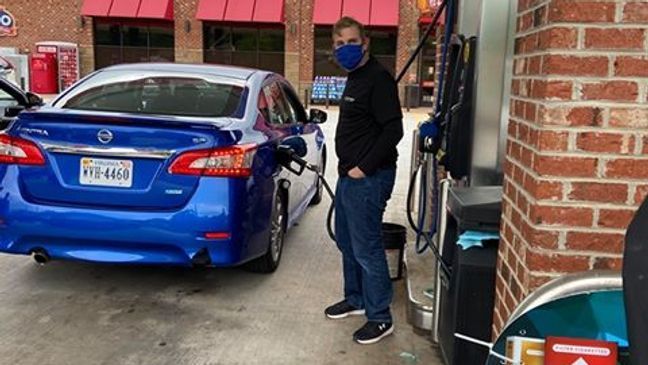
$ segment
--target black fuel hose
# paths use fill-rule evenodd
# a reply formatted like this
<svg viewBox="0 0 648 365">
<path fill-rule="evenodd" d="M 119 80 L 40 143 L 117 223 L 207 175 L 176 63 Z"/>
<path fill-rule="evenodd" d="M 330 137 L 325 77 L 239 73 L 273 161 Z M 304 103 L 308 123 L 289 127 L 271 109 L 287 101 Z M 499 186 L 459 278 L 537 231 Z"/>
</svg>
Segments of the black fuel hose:
<svg viewBox="0 0 648 365">
<path fill-rule="evenodd" d="M 322 174 L 318 172 L 318 175 L 331 199 L 331 203 L 328 211 L 327 218 L 327 231 L 330 238 L 332 241 L 337 242 L 333 227 L 333 215 L 335 208 L 335 195 L 332 190 L 328 183 Z"/>
<path fill-rule="evenodd" d="M 423 164 L 419 163 L 410 179 L 406 202 L 407 206 L 407 216 L 410 227 L 417 233 L 417 240 L 422 237 L 425 241 L 425 245 L 423 249 L 419 248 L 417 243 L 416 251 L 420 254 L 428 248 L 432 251 L 446 277 L 450 277 L 451 271 L 450 267 L 445 263 L 439 250 L 432 240 L 430 232 L 423 231 L 419 225 L 417 225 L 413 217 L 413 213 L 411 208 L 413 204 L 414 191 L 417 177 L 423 172 Z M 433 218 L 437 220 L 437 217 Z"/>
<path fill-rule="evenodd" d="M 410 208 L 412 204 L 413 195 L 416 179 L 422 168 L 420 163 L 410 180 L 407 197 L 407 218 L 412 229 L 426 241 L 426 247 L 432 251 L 438 262 L 443 272 L 449 277 L 451 272 L 450 268 L 444 261 L 438 249 L 427 232 L 423 232 L 413 219 L 413 213 Z M 333 227 L 333 215 L 335 208 L 335 195 L 332 189 L 323 175 L 322 175 L 317 167 L 308 165 L 306 168 L 316 173 L 322 183 L 331 199 L 331 203 L 327 215 L 327 231 L 330 239 L 336 242 L 336 238 Z"/>
</svg>

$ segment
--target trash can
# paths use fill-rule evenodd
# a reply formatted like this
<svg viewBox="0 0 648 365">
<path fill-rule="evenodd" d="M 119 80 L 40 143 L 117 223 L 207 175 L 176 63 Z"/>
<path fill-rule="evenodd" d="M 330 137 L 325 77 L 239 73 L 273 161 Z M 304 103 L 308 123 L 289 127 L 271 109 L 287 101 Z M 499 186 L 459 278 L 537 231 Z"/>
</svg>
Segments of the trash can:
<svg viewBox="0 0 648 365">
<path fill-rule="evenodd" d="M 402 278 L 404 255 L 404 251 L 406 239 L 406 233 L 407 231 L 405 227 L 394 223 L 382 223 L 382 234 L 384 247 L 388 265 L 390 278 L 393 280 L 399 280 Z"/>
<path fill-rule="evenodd" d="M 498 252 L 498 240 L 487 238 L 482 242 L 482 246 L 465 249 L 459 245 L 459 238 L 468 231 L 499 234 L 502 200 L 502 186 L 481 186 L 477 187 L 453 187 L 449 189 L 446 207 L 448 211 L 443 246 L 442 259 L 450 268 L 449 276 L 441 272 L 439 296 L 439 323 L 438 332 L 440 353 L 446 365 L 485 364 L 489 354 L 488 349 L 457 338 L 456 333 L 480 339 L 489 339 L 492 334 L 493 312 L 495 301 L 495 283 Z"/>
<path fill-rule="evenodd" d="M 419 85 L 405 85 L 405 108 L 419 108 L 421 105 L 421 89 Z"/>
</svg>

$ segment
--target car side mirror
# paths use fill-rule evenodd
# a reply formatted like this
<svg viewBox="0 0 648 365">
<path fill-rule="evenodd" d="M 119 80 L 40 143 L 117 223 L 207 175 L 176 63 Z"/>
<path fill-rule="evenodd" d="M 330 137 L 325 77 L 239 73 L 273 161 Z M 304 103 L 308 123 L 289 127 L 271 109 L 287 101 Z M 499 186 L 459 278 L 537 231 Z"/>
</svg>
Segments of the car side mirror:
<svg viewBox="0 0 648 365">
<path fill-rule="evenodd" d="M 43 99 L 38 95 L 34 93 L 30 92 L 27 92 L 26 94 L 28 102 L 28 107 L 39 106 L 43 105 L 44 103 Z"/>
<path fill-rule="evenodd" d="M 317 109 L 310 109 L 309 116 L 309 122 L 311 123 L 318 124 L 322 124 L 326 122 L 327 120 L 327 113 L 321 110 Z"/>
<path fill-rule="evenodd" d="M 7 118 L 13 118 L 17 116 L 18 116 L 18 114 L 24 110 L 25 110 L 25 107 L 21 105 L 17 105 L 13 106 L 5 107 L 4 112 L 4 117 Z"/>
</svg>

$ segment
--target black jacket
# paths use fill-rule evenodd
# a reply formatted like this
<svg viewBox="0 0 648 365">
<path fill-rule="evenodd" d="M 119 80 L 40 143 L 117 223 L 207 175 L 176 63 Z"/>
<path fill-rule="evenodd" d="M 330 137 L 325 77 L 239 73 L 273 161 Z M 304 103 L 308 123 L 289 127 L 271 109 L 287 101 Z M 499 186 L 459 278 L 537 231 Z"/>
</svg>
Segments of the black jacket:
<svg viewBox="0 0 648 365">
<path fill-rule="evenodd" d="M 342 98 L 340 108 L 340 115 L 335 138 L 337 155 L 339 159 L 338 169 L 341 176 L 346 176 L 349 170 L 358 167 L 367 175 L 371 175 L 381 168 L 395 168 L 398 155 L 396 147 L 403 136 L 403 119 L 397 86 L 393 76 L 372 56 L 366 64 L 350 73 Z"/>
</svg>

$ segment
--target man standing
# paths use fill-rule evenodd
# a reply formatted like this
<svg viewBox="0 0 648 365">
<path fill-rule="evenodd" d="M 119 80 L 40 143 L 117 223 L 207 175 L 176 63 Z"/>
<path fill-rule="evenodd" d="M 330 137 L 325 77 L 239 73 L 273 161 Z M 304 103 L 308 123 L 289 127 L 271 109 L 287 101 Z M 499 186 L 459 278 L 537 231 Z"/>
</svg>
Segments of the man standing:
<svg viewBox="0 0 648 365">
<path fill-rule="evenodd" d="M 343 256 L 344 300 L 325 309 L 327 318 L 338 319 L 353 315 L 366 315 L 368 322 L 353 334 L 354 340 L 361 344 L 373 344 L 394 332 L 390 308 L 393 292 L 383 245 L 381 231 L 383 214 L 395 182 L 397 154 L 396 146 L 403 136 L 402 115 L 396 83 L 392 75 L 368 52 L 369 42 L 362 24 L 350 17 L 344 17 L 335 24 L 333 31 L 333 44 L 336 61 L 350 74 L 341 100 L 340 115 L 335 138 L 337 155 L 339 159 L 339 179 L 336 191 L 335 227 L 337 244 Z"/>
</svg>

